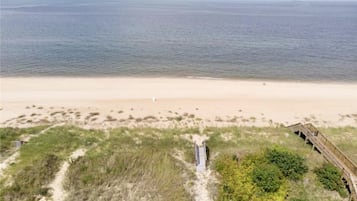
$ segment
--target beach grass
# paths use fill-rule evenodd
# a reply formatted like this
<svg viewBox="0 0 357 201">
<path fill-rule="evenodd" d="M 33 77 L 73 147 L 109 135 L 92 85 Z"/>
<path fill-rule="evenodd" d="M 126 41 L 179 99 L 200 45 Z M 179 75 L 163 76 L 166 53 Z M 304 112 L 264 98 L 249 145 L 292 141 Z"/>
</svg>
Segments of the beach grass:
<svg viewBox="0 0 357 201">
<path fill-rule="evenodd" d="M 188 151 L 191 147 L 191 143 L 178 137 L 182 130 L 172 129 L 165 130 L 149 128 L 139 128 L 133 129 L 123 128 L 119 128 L 109 131 L 109 137 L 100 143 L 83 157 L 71 164 L 65 184 L 68 194 L 67 200 L 76 200 L 80 199 L 91 200 L 96 200 L 99 196 L 104 200 L 191 200 L 190 196 L 184 187 L 191 174 L 183 165 L 172 156 L 173 153 L 176 149 Z"/>
<path fill-rule="evenodd" d="M 356 165 L 357 163 L 357 134 L 357 129 L 354 127 L 338 127 L 336 128 L 319 128 L 320 131 L 329 139 L 339 148 L 340 148 L 342 152 L 346 154 Z"/>
<path fill-rule="evenodd" d="M 162 129 L 146 127 L 132 128 L 124 127 L 106 130 L 87 130 L 72 126 L 53 127 L 41 135 L 33 138 L 19 149 L 19 157 L 16 163 L 12 164 L 5 172 L 6 176 L 0 181 L 1 191 L 1 200 L 10 200 L 14 198 L 18 200 L 30 200 L 40 196 L 51 197 L 48 185 L 53 179 L 61 164 L 75 149 L 84 148 L 88 150 L 84 156 L 71 162 L 65 178 L 64 187 L 67 192 L 67 200 L 108 200 L 112 199 L 127 200 L 192 200 L 194 196 L 191 191 L 192 183 L 196 178 L 194 174 L 194 157 L 192 135 L 205 135 L 208 139 L 206 143 L 209 150 L 209 168 L 213 170 L 214 161 L 222 154 L 228 154 L 239 158 L 251 153 L 257 153 L 274 146 L 278 145 L 298 153 L 306 159 L 309 170 L 301 181 L 288 181 L 288 200 L 344 200 L 338 193 L 326 190 L 319 183 L 313 171 L 316 167 L 320 167 L 325 161 L 323 157 L 315 151 L 301 139 L 284 127 L 209 127 L 204 129 L 194 128 L 182 128 Z M 350 145 L 355 147 L 357 143 L 344 135 L 357 133 L 357 128 L 332 128 L 320 129 L 338 145 L 345 145 L 341 149 L 351 154 L 355 154 L 352 149 L 346 149 Z M 19 134 L 28 131 L 41 131 L 44 127 L 19 130 Z M 213 184 L 212 197 L 217 197 L 214 188 L 218 187 Z M 181 159 L 174 155 L 179 152 L 183 153 Z"/>
<path fill-rule="evenodd" d="M 61 163 L 76 149 L 80 147 L 89 147 L 100 140 L 103 136 L 102 131 L 92 130 L 86 130 L 70 126 L 66 126 L 62 127 L 55 127 L 36 137 L 31 138 L 31 140 L 20 148 L 19 153 L 18 162 L 13 164 L 7 169 L 5 173 L 11 176 L 10 181 L 4 182 L 3 180 L 2 183 L 11 183 L 11 185 L 2 186 L 0 193 L 2 198 L 5 200 L 36 200 L 37 196 L 48 194 L 48 189 L 43 187 L 53 180 L 55 174 L 59 168 Z"/>
<path fill-rule="evenodd" d="M 48 127 L 47 125 L 42 125 L 44 126 L 39 126 L 27 128 L 14 128 L 10 127 L 0 128 L 0 151 L 1 159 L 6 157 L 13 153 L 14 152 L 16 147 L 15 146 L 14 141 L 22 140 L 20 139 L 31 135 L 36 135 L 40 133 L 40 132 Z"/>
</svg>

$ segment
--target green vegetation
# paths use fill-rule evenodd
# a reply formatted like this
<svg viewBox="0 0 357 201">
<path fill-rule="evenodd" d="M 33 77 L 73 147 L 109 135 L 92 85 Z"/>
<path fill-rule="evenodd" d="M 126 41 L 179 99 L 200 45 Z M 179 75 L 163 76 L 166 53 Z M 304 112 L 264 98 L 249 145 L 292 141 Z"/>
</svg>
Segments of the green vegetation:
<svg viewBox="0 0 357 201">
<path fill-rule="evenodd" d="M 1 156 L 6 156 L 10 154 L 14 151 L 15 147 L 12 141 L 19 140 L 20 136 L 34 135 L 39 133 L 41 131 L 48 127 L 49 126 L 36 126 L 38 127 L 26 128 L 21 128 L 23 129 L 17 128 L 12 128 L 8 127 L 4 128 L 0 128 L 0 150 Z"/>
<path fill-rule="evenodd" d="M 278 191 L 283 182 L 282 179 L 282 174 L 278 167 L 275 166 L 270 164 L 261 164 L 259 165 L 254 167 L 252 174 L 253 182 L 260 188 L 265 192 L 274 192 Z"/>
<path fill-rule="evenodd" d="M 303 158 L 297 154 L 281 147 L 275 147 L 272 149 L 267 149 L 265 152 L 256 154 L 249 154 L 238 161 L 234 157 L 230 157 L 226 155 L 221 156 L 216 162 L 216 170 L 222 175 L 222 182 L 219 188 L 219 200 L 238 200 L 242 201 L 249 200 L 284 200 L 287 194 L 287 190 L 288 188 L 286 179 L 296 180 L 302 178 L 303 174 L 307 172 L 307 167 Z"/>
<path fill-rule="evenodd" d="M 295 180 L 301 179 L 304 173 L 308 172 L 308 168 L 305 163 L 304 158 L 297 154 L 295 154 L 285 149 L 279 148 L 275 148 L 273 149 L 269 149 L 266 154 L 267 159 L 272 163 L 275 164 L 288 179 Z"/>
<path fill-rule="evenodd" d="M 222 128 L 207 128 L 200 132 L 199 128 L 173 129 L 139 128 L 119 128 L 105 131 L 97 130 L 87 130 L 69 126 L 50 128 L 42 134 L 32 138 L 29 142 L 20 148 L 17 162 L 9 166 L 5 172 L 6 177 L 0 178 L 0 200 L 8 201 L 15 200 L 36 200 L 42 196 L 47 197 L 51 196 L 47 185 L 53 180 L 63 161 L 68 159 L 72 152 L 80 148 L 88 149 L 86 154 L 76 160 L 71 162 L 65 178 L 64 187 L 67 192 L 66 200 L 192 200 L 192 181 L 196 179 L 194 174 L 186 164 L 194 165 L 193 144 L 190 140 L 190 134 L 200 134 L 201 132 L 210 138 L 205 142 L 209 148 L 210 164 L 219 174 L 219 185 L 211 187 L 212 196 L 220 200 L 251 200 L 255 201 L 264 200 L 287 200 L 291 201 L 306 200 L 312 201 L 329 200 L 343 200 L 336 192 L 325 190 L 313 170 L 322 166 L 325 161 L 321 155 L 314 151 L 294 134 L 285 128 L 228 127 Z M 2 153 L 12 153 L 11 141 L 22 135 L 39 133 L 48 126 L 23 129 L 4 128 L 0 129 Z M 339 144 L 348 143 L 353 143 L 352 139 L 336 135 L 331 135 Z M 356 133 L 357 129 L 348 128 L 339 128 L 349 134 Z M 337 131 L 326 129 L 324 133 L 332 133 Z"/>
<path fill-rule="evenodd" d="M 341 196 L 346 197 L 347 195 L 344 185 L 342 181 L 342 172 L 338 170 L 335 166 L 329 163 L 325 163 L 320 167 L 315 169 L 314 171 L 316 174 L 319 180 L 325 189 L 333 191 L 338 191 Z"/>
<path fill-rule="evenodd" d="M 52 154 L 48 154 L 39 160 L 35 160 L 31 165 L 25 167 L 14 175 L 14 182 L 11 186 L 5 187 L 2 191 L 2 195 L 4 200 L 29 200 L 33 201 L 38 200 L 38 195 L 43 196 L 48 195 L 49 188 L 45 187 L 51 180 L 59 169 L 60 160 L 57 156 Z"/>
<path fill-rule="evenodd" d="M 45 187 L 54 177 L 60 166 L 61 161 L 65 160 L 73 151 L 80 147 L 89 147 L 98 141 L 103 136 L 101 131 L 90 130 L 86 130 L 75 127 L 57 127 L 49 130 L 45 133 L 33 138 L 26 144 L 21 147 L 18 159 L 19 162 L 11 166 L 7 171 L 8 174 L 13 176 L 13 182 L 9 185 L 5 187 L 1 187 L 0 195 L 5 201 L 10 200 L 14 200 L 18 201 L 25 200 L 35 200 L 40 195 L 47 195 L 47 190 Z"/>
<path fill-rule="evenodd" d="M 173 129 L 164 131 L 156 129 L 127 129 L 124 128 L 112 130 L 109 138 L 98 144 L 98 148 L 92 149 L 83 157 L 71 164 L 68 174 L 65 187 L 69 192 L 67 200 L 97 200 L 100 195 L 102 200 L 128 200 L 132 199 L 163 200 L 190 200 L 190 196 L 184 188 L 185 182 L 190 173 L 170 154 L 170 150 L 177 149 L 185 150 L 192 149 L 192 144 L 185 140 L 175 137 L 178 130 Z"/>
<path fill-rule="evenodd" d="M 221 128 L 211 127 L 206 129 L 202 132 L 209 135 L 210 139 L 206 141 L 212 156 L 218 153 L 225 154 L 229 156 L 235 155 L 239 158 L 251 153 L 257 153 L 264 149 L 268 149 L 277 145 L 277 144 L 283 147 L 289 147 L 290 152 L 297 153 L 305 159 L 308 170 L 301 180 L 288 180 L 287 190 L 288 194 L 286 201 L 299 200 L 318 201 L 322 200 L 331 201 L 342 200 L 344 199 L 336 196 L 336 194 L 330 191 L 326 191 L 321 185 L 317 185 L 318 181 L 315 174 L 312 170 L 317 167 L 321 166 L 325 161 L 321 154 L 311 150 L 311 146 L 305 144 L 303 140 L 296 135 L 292 133 L 287 129 L 282 127 L 274 128 L 268 127 L 264 128 L 254 127 L 227 127 Z M 355 141 L 351 141 L 343 136 L 340 135 L 335 137 L 345 143 L 347 142 L 356 145 Z M 357 128 L 351 128 L 348 130 L 352 133 L 357 133 Z"/>
<path fill-rule="evenodd" d="M 357 164 L 357 152 L 356 154 L 357 146 L 357 128 L 353 127 L 339 127 L 337 128 L 318 128 L 321 132 L 339 148 L 356 164 Z"/>
<path fill-rule="evenodd" d="M 219 186 L 219 193 L 218 200 L 245 201 L 275 201 L 284 200 L 287 193 L 287 184 L 280 175 L 282 174 L 279 169 L 272 165 L 266 164 L 262 154 L 249 155 L 242 159 L 238 162 L 234 157 L 224 154 L 219 157 L 216 161 L 215 166 L 216 171 L 221 175 L 221 183 Z M 268 169 L 269 172 L 265 173 L 263 171 Z M 270 179 L 274 181 L 267 181 Z M 271 184 L 274 186 L 269 186 Z"/>
<path fill-rule="evenodd" d="M 181 166 L 175 163 L 175 159 L 167 153 L 155 150 L 139 150 L 135 151 L 110 153 L 110 151 L 99 151 L 91 153 L 89 156 L 82 158 L 72 164 L 68 173 L 68 179 L 66 183 L 66 188 L 69 192 L 68 200 L 97 200 L 100 195 L 103 200 L 128 200 L 132 197 L 153 200 L 160 200 L 160 198 L 165 198 L 165 200 L 189 200 L 189 196 L 184 188 L 185 180 L 181 175 L 184 170 Z"/>
</svg>

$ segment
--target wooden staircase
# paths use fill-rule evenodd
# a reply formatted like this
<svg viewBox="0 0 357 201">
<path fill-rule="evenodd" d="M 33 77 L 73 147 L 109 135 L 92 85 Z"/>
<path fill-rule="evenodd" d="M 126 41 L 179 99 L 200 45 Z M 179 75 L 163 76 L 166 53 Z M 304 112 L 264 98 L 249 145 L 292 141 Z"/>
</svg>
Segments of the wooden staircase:
<svg viewBox="0 0 357 201">
<path fill-rule="evenodd" d="M 339 168 L 343 174 L 343 177 L 346 181 L 351 192 L 350 200 L 357 201 L 357 165 L 350 159 L 337 147 L 320 132 L 311 124 L 304 124 L 299 123 L 287 127 L 301 137 L 305 139 L 305 142 L 312 144 L 313 148 L 320 152 L 327 160 Z"/>
</svg>

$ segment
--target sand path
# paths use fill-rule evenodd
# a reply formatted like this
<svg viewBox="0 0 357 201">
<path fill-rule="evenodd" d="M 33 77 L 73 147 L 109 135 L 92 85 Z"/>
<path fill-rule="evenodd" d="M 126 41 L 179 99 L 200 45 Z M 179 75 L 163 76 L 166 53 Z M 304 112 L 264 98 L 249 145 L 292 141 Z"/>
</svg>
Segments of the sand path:
<svg viewBox="0 0 357 201">
<path fill-rule="evenodd" d="M 20 153 L 16 152 L 2 162 L 0 165 L 0 178 L 4 176 L 4 171 L 10 164 L 14 163 L 19 155 L 19 154 Z"/>
<path fill-rule="evenodd" d="M 215 179 L 212 175 L 212 173 L 210 169 L 205 170 L 207 171 L 197 172 L 196 170 L 196 178 L 197 178 L 194 183 L 194 187 L 193 185 L 195 195 L 194 199 L 197 201 L 211 201 L 213 200 L 210 195 L 210 193 L 208 187 L 209 183 L 210 183 Z"/>
<path fill-rule="evenodd" d="M 183 153 L 179 151 L 175 153 L 174 157 L 178 160 L 183 163 L 186 168 L 195 172 L 195 178 L 193 181 L 193 187 L 191 188 L 192 187 L 187 188 L 187 189 L 193 197 L 195 201 L 211 201 L 213 200 L 210 195 L 210 193 L 208 189 L 208 184 L 215 180 L 215 178 L 209 169 L 205 171 L 197 172 L 194 165 L 186 162 L 183 158 Z"/>
<path fill-rule="evenodd" d="M 65 199 L 66 193 L 63 187 L 63 182 L 65 178 L 65 175 L 70 165 L 68 161 L 65 161 L 62 165 L 60 169 L 56 174 L 55 179 L 50 183 L 49 187 L 53 189 L 52 193 L 52 197 L 53 201 L 62 201 Z M 69 160 L 76 160 L 78 157 L 86 155 L 85 154 L 86 150 L 84 149 L 79 149 L 75 151 L 74 151 L 69 158 Z"/>
</svg>

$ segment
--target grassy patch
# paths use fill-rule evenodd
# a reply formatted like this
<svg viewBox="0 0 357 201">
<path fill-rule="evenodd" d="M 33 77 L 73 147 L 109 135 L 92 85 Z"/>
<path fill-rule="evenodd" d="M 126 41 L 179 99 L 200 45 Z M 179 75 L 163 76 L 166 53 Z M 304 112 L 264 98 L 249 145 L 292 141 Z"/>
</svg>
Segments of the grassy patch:
<svg viewBox="0 0 357 201">
<path fill-rule="evenodd" d="M 103 136 L 101 131 L 91 130 L 86 130 L 74 127 L 57 127 L 49 130 L 45 133 L 35 138 L 32 138 L 28 143 L 21 147 L 20 152 L 19 160 L 20 162 L 13 166 L 9 171 L 17 171 L 30 164 L 35 160 L 39 160 L 48 154 L 54 154 L 58 156 L 62 159 L 66 158 L 76 149 L 81 146 L 89 146 L 96 142 Z"/>
<path fill-rule="evenodd" d="M 12 176 L 11 181 L 15 181 L 11 185 L 6 187 L 2 186 L 5 190 L 1 191 L 1 197 L 5 200 L 33 200 L 34 195 L 43 194 L 47 194 L 47 190 L 43 189 L 44 185 L 53 179 L 55 173 L 58 169 L 61 161 L 65 159 L 76 149 L 80 147 L 89 147 L 98 141 L 103 135 L 101 131 L 89 130 L 85 130 L 74 127 L 57 127 L 51 129 L 37 137 L 32 138 L 28 143 L 22 146 L 19 150 L 20 154 L 18 158 L 18 162 L 14 164 L 7 169 L 6 174 Z"/>
<path fill-rule="evenodd" d="M 1 193 L 0 199 L 11 200 L 31 200 L 37 195 L 49 196 L 46 186 L 52 180 L 62 161 L 68 158 L 73 151 L 81 147 L 88 148 L 86 155 L 72 162 L 69 168 L 65 182 L 65 187 L 68 192 L 67 200 L 192 200 L 186 188 L 190 188 L 189 184 L 192 179 L 192 172 L 178 160 L 171 155 L 177 151 L 183 153 L 182 160 L 194 165 L 194 155 L 193 142 L 187 140 L 187 134 L 201 134 L 200 130 L 196 128 L 157 129 L 153 128 L 118 128 L 110 130 L 107 135 L 98 130 L 86 130 L 70 126 L 52 128 L 42 135 L 33 138 L 19 150 L 19 161 L 8 168 L 5 173 L 10 176 L 0 181 Z M 211 160 L 209 164 L 214 164 L 221 159 L 222 154 L 230 157 L 224 164 L 229 167 L 238 165 L 236 160 L 242 160 L 253 153 L 259 153 L 263 150 L 271 148 L 277 145 L 287 147 L 295 153 L 299 153 L 305 160 L 309 170 L 299 181 L 282 180 L 274 183 L 280 185 L 276 192 L 268 192 L 275 198 L 281 198 L 280 193 L 287 195 L 286 200 L 343 200 L 337 192 L 325 190 L 312 170 L 321 166 L 325 161 L 321 155 L 311 149 L 311 145 L 306 145 L 303 140 L 285 128 L 230 127 L 220 128 L 211 127 L 203 130 L 203 134 L 209 137 L 206 143 L 210 151 Z M 238 171 L 232 171 L 228 168 L 225 173 L 243 180 L 232 180 L 232 185 L 244 185 L 238 182 L 249 182 L 242 190 L 256 190 L 254 196 L 260 199 L 268 194 L 256 186 L 257 181 L 275 175 L 276 170 L 271 170 L 271 174 L 257 171 L 257 179 L 255 183 L 251 177 L 242 177 L 246 175 L 252 175 L 254 164 L 246 162 Z M 351 148 L 356 147 L 356 128 L 339 128 L 333 129 L 327 128 L 322 131 L 343 150 L 352 155 L 357 153 Z M 27 129 L 20 129 L 4 128 L 0 130 L 5 143 L 4 150 L 9 150 L 10 142 L 23 134 L 33 134 L 39 132 L 46 127 L 36 127 Z M 221 186 L 217 189 L 222 190 L 227 187 Z M 237 196 L 245 193 L 238 191 Z M 272 167 L 262 166 L 267 169 Z M 233 154 L 235 159 L 230 158 Z M 153 118 L 144 118 L 148 120 Z"/>
<path fill-rule="evenodd" d="M 357 135 L 357 128 L 353 127 L 341 127 L 337 128 L 319 128 L 320 131 L 329 139 L 339 148 L 350 158 L 354 161 L 355 164 L 357 164 Z"/>
<path fill-rule="evenodd" d="M 71 164 L 65 186 L 69 193 L 67 200 L 98 200 L 99 196 L 101 200 L 190 200 L 190 197 L 184 188 L 186 171 L 182 165 L 171 154 L 173 150 L 177 148 L 182 149 L 191 148 L 186 141 L 175 137 L 176 130 L 163 130 L 142 128 L 136 129 L 130 129 L 122 128 L 111 131 L 110 138 L 100 143 L 97 148 L 90 151 L 83 157 Z M 142 142 L 137 145 L 137 141 Z"/>
<path fill-rule="evenodd" d="M 0 128 L 0 152 L 2 157 L 4 157 L 10 155 L 15 149 L 15 147 L 13 141 L 18 140 L 19 140 L 20 136 L 23 136 L 37 134 L 41 131 L 48 127 L 49 126 L 36 126 L 38 127 L 25 128 L 19 129 L 21 128 L 9 128 L 11 127 L 4 128 Z"/>
<path fill-rule="evenodd" d="M 1 194 L 4 200 L 29 201 L 33 201 L 38 200 L 38 196 L 47 196 L 50 190 L 46 187 L 59 169 L 60 159 L 55 155 L 51 154 L 47 154 L 42 158 L 38 160 L 33 161 L 33 163 L 25 167 L 14 175 L 14 181 L 11 185 L 6 187 L 1 190 Z"/>
</svg>

